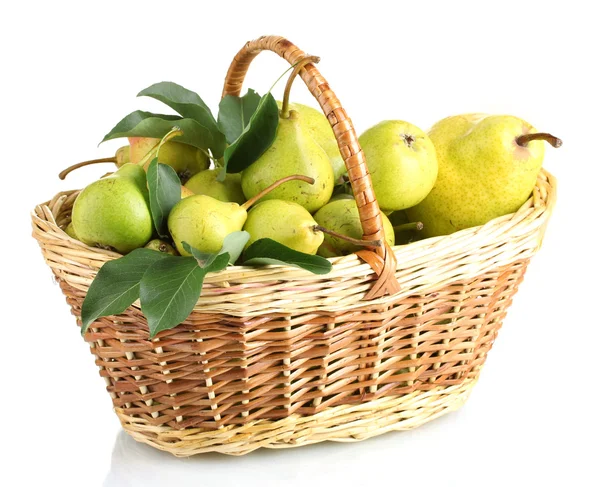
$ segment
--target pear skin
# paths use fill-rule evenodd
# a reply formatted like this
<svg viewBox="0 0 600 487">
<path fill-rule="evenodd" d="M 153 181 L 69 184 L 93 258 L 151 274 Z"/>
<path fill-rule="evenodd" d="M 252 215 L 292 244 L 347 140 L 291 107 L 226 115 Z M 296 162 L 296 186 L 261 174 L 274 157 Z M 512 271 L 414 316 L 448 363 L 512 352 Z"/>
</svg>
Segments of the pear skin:
<svg viewBox="0 0 600 487">
<path fill-rule="evenodd" d="M 381 122 L 364 132 L 359 138 L 359 142 L 364 152 L 378 204 L 384 212 L 400 210 L 416 205 L 425 198 L 432 188 L 436 180 L 438 169 L 438 164 L 434 146 L 427 134 L 417 127 L 407 122 L 398 120 L 389 120 Z"/>
<path fill-rule="evenodd" d="M 290 103 L 288 106 L 290 110 L 294 110 L 299 114 L 315 142 L 323 148 L 329 158 L 334 174 L 334 181 L 338 181 L 342 175 L 347 172 L 344 161 L 341 155 L 332 127 L 322 111 L 309 106 L 297 103 Z M 278 101 L 278 105 L 280 109 L 282 102 Z"/>
<path fill-rule="evenodd" d="M 217 181 L 217 178 L 220 173 L 221 169 L 209 169 L 198 173 L 191 177 L 184 186 L 194 194 L 202 194 L 207 195 L 224 202 L 235 202 L 239 204 L 245 203 L 246 199 L 242 190 L 241 181 L 241 174 L 237 173 L 226 174 L 224 182 Z"/>
<path fill-rule="evenodd" d="M 125 254 L 137 248 L 142 247 L 151 239 L 153 231 L 153 225 L 148 202 L 148 194 L 144 170 L 139 166 L 131 164 L 126 164 L 117 171 L 92 183 L 82 190 L 75 201 L 72 213 L 73 229 L 79 240 L 88 245 L 114 249 L 120 253 Z"/>
<path fill-rule="evenodd" d="M 259 203 L 250 210 L 243 229 L 251 235 L 246 248 L 260 238 L 269 238 L 300 252 L 314 255 L 323 241 L 323 233 L 312 229 L 317 223 L 305 208 L 296 203 L 282 200 L 266 200 Z"/>
<path fill-rule="evenodd" d="M 207 155 L 200 150 L 192 146 L 172 141 L 162 144 L 159 154 L 159 162 L 166 164 L 172 167 L 182 178 L 187 180 L 189 177 L 209 167 L 209 163 Z M 149 151 L 153 149 L 160 141 L 159 139 L 144 137 L 129 137 L 130 148 L 129 149 L 129 161 L 135 164 L 139 163 Z M 152 159 L 151 157 L 146 163 L 144 167 L 146 170 Z"/>
<path fill-rule="evenodd" d="M 325 228 L 346 236 L 358 239 L 363 238 L 363 231 L 357 206 L 355 199 L 339 199 L 329 203 L 315 213 L 314 218 L 319 225 Z M 334 257 L 349 254 L 357 251 L 362 248 L 348 241 L 325 233 L 323 242 L 318 250 L 318 254 L 324 257 Z M 388 218 L 382 212 L 385 238 L 390 246 L 395 245 L 394 229 Z"/>
<path fill-rule="evenodd" d="M 439 167 L 438 178 L 431 192 L 422 202 L 406 211 L 410 220 L 424 222 L 423 237 L 445 235 L 460 230 L 484 224 L 497 217 L 515 212 L 530 197 L 543 162 L 544 142 L 540 140 L 530 141 L 525 148 L 516 144 L 516 138 L 524 134 L 536 132 L 535 128 L 520 118 L 504 115 L 465 114 L 446 118 L 438 122 L 431 128 L 429 135 L 436 149 Z"/>
<path fill-rule="evenodd" d="M 146 248 L 164 253 L 175 256 L 180 254 L 168 243 L 162 240 L 158 239 L 153 239 L 145 245 L 145 249 Z"/>
<path fill-rule="evenodd" d="M 265 196 L 260 200 L 275 199 L 291 201 L 299 204 L 312 213 L 327 203 L 332 195 L 334 183 L 334 177 L 332 168 L 326 153 L 314 140 L 302 122 L 301 116 L 296 111 L 290 111 L 290 118 L 280 118 L 274 142 L 261 157 L 242 172 L 241 181 L 245 198 L 250 199 L 276 181 L 290 175 L 299 174 L 313 178 L 316 183 L 312 185 L 302 181 L 290 181 L 283 184 Z"/>
<path fill-rule="evenodd" d="M 70 222 L 65 229 L 65 233 L 75 240 L 79 240 L 79 239 L 76 234 L 72 222 Z"/>
<path fill-rule="evenodd" d="M 168 227 L 178 252 L 185 257 L 190 255 L 183 247 L 182 242 L 185 242 L 203 252 L 210 253 L 216 253 L 221 249 L 226 236 L 232 232 L 241 230 L 246 220 L 247 214 L 246 210 L 236 203 L 223 202 L 206 195 L 194 195 L 181 200 L 172 209 L 168 218 Z"/>
</svg>

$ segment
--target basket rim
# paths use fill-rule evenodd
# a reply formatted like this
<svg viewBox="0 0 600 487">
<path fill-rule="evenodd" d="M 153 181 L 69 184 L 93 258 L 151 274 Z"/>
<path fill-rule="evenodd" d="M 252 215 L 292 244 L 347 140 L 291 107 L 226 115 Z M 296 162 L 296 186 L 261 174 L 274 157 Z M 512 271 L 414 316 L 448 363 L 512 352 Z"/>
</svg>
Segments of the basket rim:
<svg viewBox="0 0 600 487">
<path fill-rule="evenodd" d="M 519 260 L 523 261 L 534 255 L 540 247 L 548 221 L 556 199 L 556 179 L 543 168 L 539 174 L 533 194 L 517 212 L 493 219 L 484 225 L 462 230 L 449 235 L 428 238 L 408 244 L 392 247 L 398 262 L 395 273 L 401 285 L 400 292 L 369 300 L 365 298 L 377 275 L 370 265 L 364 262 L 355 254 L 331 258 L 332 270 L 326 275 L 315 275 L 303 269 L 284 265 L 254 266 L 231 266 L 221 272 L 208 274 L 205 279 L 203 290 L 195 310 L 202 312 L 225 312 L 234 316 L 259 315 L 262 311 L 288 313 L 293 309 L 347 310 L 373 304 L 382 306 L 415 292 L 434 292 L 437 286 L 476 276 Z M 122 254 L 88 246 L 68 236 L 58 224 L 66 225 L 64 204 L 74 199 L 75 190 L 57 193 L 53 199 L 38 206 L 32 214 L 33 235 L 40 245 L 45 259 L 57 277 L 76 289 L 86 292 L 99 268 L 107 261 L 117 258 Z M 266 292 L 271 292 L 270 300 L 266 299 Z M 248 306 L 251 295 L 256 299 Z"/>
</svg>

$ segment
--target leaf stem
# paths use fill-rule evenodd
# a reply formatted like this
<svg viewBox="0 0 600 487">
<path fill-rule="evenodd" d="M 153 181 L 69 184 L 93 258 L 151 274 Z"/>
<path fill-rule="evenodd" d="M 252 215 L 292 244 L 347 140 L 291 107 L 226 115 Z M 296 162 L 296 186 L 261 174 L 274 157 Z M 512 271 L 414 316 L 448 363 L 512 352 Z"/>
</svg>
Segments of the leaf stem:
<svg viewBox="0 0 600 487">
<path fill-rule="evenodd" d="M 101 158 L 77 163 L 65 169 L 59 173 L 58 177 L 63 181 L 69 173 L 79 168 L 90 165 L 100 163 L 107 163 L 111 162 L 116 164 L 117 160 L 116 156 L 108 158 Z"/>
<path fill-rule="evenodd" d="M 284 92 L 280 114 L 281 118 L 289 118 L 289 99 L 292 85 L 295 79 L 298 74 L 307 64 L 314 63 L 318 63 L 321 59 L 317 56 L 307 56 L 295 64 L 293 71 L 289 77 L 285 87 Z"/>
<path fill-rule="evenodd" d="M 300 180 L 310 184 L 314 184 L 315 180 L 310 177 L 302 175 L 292 175 L 281 179 L 275 182 L 241 205 L 242 209 L 248 210 L 250 207 L 264 196 L 282 184 L 289 181 L 296 180 Z"/>
<path fill-rule="evenodd" d="M 328 229 L 319 225 L 315 225 L 312 227 L 314 231 L 320 231 L 327 234 L 340 239 L 345 240 L 355 245 L 361 246 L 376 247 L 381 247 L 383 243 L 379 240 L 368 240 L 358 239 L 345 235 L 336 232 Z"/>
<path fill-rule="evenodd" d="M 522 147 L 526 147 L 529 142 L 533 140 L 543 140 L 549 143 L 553 148 L 559 148 L 562 144 L 562 140 L 548 133 L 531 133 L 529 134 L 524 134 L 516 138 L 516 144 Z"/>
</svg>

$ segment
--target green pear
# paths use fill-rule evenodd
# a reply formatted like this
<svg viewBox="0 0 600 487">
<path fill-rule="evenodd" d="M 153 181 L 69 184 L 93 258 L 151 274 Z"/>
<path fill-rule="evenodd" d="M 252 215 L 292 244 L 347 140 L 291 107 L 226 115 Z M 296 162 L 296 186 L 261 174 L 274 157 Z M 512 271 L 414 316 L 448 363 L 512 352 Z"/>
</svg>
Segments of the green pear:
<svg viewBox="0 0 600 487">
<path fill-rule="evenodd" d="M 347 172 L 345 164 L 340 152 L 334 133 L 330 124 L 323 112 L 312 107 L 297 103 L 289 103 L 288 108 L 297 112 L 301 117 L 304 124 L 316 143 L 324 149 L 330 161 L 334 175 L 334 181 L 338 181 L 342 175 Z M 278 105 L 281 110 L 282 102 L 278 101 Z"/>
<path fill-rule="evenodd" d="M 445 235 L 463 229 L 484 224 L 497 217 L 515 212 L 530 197 L 543 162 L 544 150 L 543 140 L 532 140 L 521 146 L 517 141 L 518 137 L 537 132 L 534 127 L 522 119 L 507 115 L 465 114 L 446 118 L 436 123 L 429 132 L 438 156 L 439 172 L 437 180 L 431 192 L 422 202 L 406 211 L 411 221 L 422 221 L 424 225 L 423 234 L 427 237 Z M 550 134 L 535 134 L 542 136 Z"/>
<path fill-rule="evenodd" d="M 169 165 L 177 172 L 184 181 L 193 175 L 208 168 L 209 166 L 208 156 L 201 150 L 189 145 L 172 141 L 168 141 L 161 146 L 159 154 L 159 162 Z M 130 162 L 137 164 L 155 147 L 159 144 L 160 139 L 144 137 L 129 137 L 129 156 Z M 144 165 L 146 170 L 152 159 L 151 157 Z"/>
<path fill-rule="evenodd" d="M 314 218 L 319 225 L 329 230 L 354 239 L 361 239 L 363 235 L 363 231 L 357 206 L 355 200 L 345 199 L 340 199 L 335 201 L 330 202 L 315 213 Z M 349 254 L 361 249 L 359 246 L 335 236 L 329 234 L 325 234 L 323 243 L 318 250 L 318 254 L 324 257 L 331 257 Z M 382 213 L 384 229 L 385 239 L 391 247 L 395 244 L 394 230 L 388 218 Z"/>
<path fill-rule="evenodd" d="M 230 233 L 241 230 L 247 218 L 247 210 L 236 203 L 230 202 L 223 202 L 206 195 L 194 195 L 181 200 L 172 209 L 168 218 L 168 227 L 178 252 L 185 257 L 190 255 L 183 247 L 182 243 L 186 242 L 200 251 L 208 253 L 216 253 L 221 249 L 225 238 Z"/>
<path fill-rule="evenodd" d="M 145 249 L 146 248 L 175 256 L 180 254 L 168 243 L 162 240 L 158 239 L 153 239 L 145 245 Z"/>
<path fill-rule="evenodd" d="M 300 252 L 314 255 L 323 241 L 323 233 L 314 229 L 316 222 L 308 211 L 297 203 L 281 200 L 266 200 L 260 202 L 249 211 L 247 219 L 243 229 L 250 234 L 250 238 L 246 246 L 246 248 L 257 240 L 264 238 L 269 238 Z"/>
<path fill-rule="evenodd" d="M 431 190 L 436 180 L 438 169 L 438 164 L 435 149 L 429 137 L 419 128 L 407 122 L 398 120 L 382 121 L 366 131 L 359 137 L 359 142 L 364 152 L 371 177 L 374 190 L 380 208 L 385 212 L 405 209 L 415 205 L 424 199 Z"/>
<path fill-rule="evenodd" d="M 202 194 L 207 195 L 224 202 L 235 202 L 242 205 L 246 200 L 241 185 L 241 174 L 237 173 L 226 174 L 223 182 L 217 181 L 217 178 L 220 173 L 221 169 L 208 169 L 200 172 L 191 177 L 184 186 L 195 194 Z"/>
<path fill-rule="evenodd" d="M 118 149 L 115 154 L 115 161 L 114 161 L 118 168 L 125 164 L 131 162 L 130 157 L 130 147 L 128 144 L 127 146 L 123 146 Z"/>
<path fill-rule="evenodd" d="M 73 222 L 70 222 L 65 229 L 65 233 L 75 240 L 79 240 L 79 239 L 76 234 L 74 229 Z"/>
<path fill-rule="evenodd" d="M 79 240 L 88 245 L 114 249 L 123 254 L 143 246 L 151 239 L 153 231 L 153 225 L 149 207 L 145 173 L 142 167 L 132 164 L 125 164 L 114 173 L 92 183 L 82 190 L 75 201 L 72 213 L 73 229 Z"/>
<path fill-rule="evenodd" d="M 264 199 L 279 199 L 298 203 L 312 213 L 327 203 L 332 195 L 334 183 L 334 177 L 332 168 L 326 153 L 314 140 L 302 122 L 302 118 L 296 111 L 289 111 L 289 118 L 280 117 L 279 123 L 274 142 L 261 157 L 242 172 L 241 181 L 243 191 L 246 198 L 251 199 L 274 182 L 284 177 L 295 174 L 300 174 L 313 178 L 317 183 L 311 185 L 303 181 L 291 181 L 283 184 L 269 193 Z"/>
</svg>

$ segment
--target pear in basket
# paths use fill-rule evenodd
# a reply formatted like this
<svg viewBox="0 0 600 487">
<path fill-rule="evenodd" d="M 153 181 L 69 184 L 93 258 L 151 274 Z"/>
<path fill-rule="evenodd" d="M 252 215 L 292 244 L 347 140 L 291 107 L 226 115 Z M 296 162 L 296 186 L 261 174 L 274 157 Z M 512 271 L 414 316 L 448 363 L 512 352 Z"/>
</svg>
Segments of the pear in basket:
<svg viewBox="0 0 600 487">
<path fill-rule="evenodd" d="M 192 176 L 208 168 L 209 164 L 207 154 L 194 147 L 173 141 L 169 141 L 162 144 L 159 155 L 159 162 L 171 166 L 177 173 L 184 184 Z M 116 151 L 115 156 L 81 162 L 68 167 L 59 174 L 59 178 L 64 179 L 73 170 L 92 164 L 112 162 L 119 168 L 128 163 L 140 164 L 145 160 L 144 167 L 147 171 L 148 166 L 152 159 L 148 154 L 156 154 L 161 139 L 145 137 L 129 137 L 130 145 L 121 147 Z"/>
<path fill-rule="evenodd" d="M 216 169 L 208 169 L 200 172 L 191 177 L 187 182 L 184 187 L 188 189 L 194 194 L 202 194 L 210 196 L 220 201 L 227 202 L 234 202 L 240 204 L 244 203 L 246 199 L 243 193 L 241 185 L 241 173 L 227 173 L 223 182 L 218 181 L 217 178 L 221 171 Z"/>
<path fill-rule="evenodd" d="M 248 216 L 247 212 L 250 207 L 281 186 L 291 182 L 300 181 L 309 188 L 315 183 L 314 179 L 301 175 L 290 175 L 275 182 L 241 205 L 234 202 L 225 202 L 204 194 L 194 195 L 180 200 L 172 209 L 168 217 L 168 228 L 179 253 L 184 256 L 191 255 L 183 246 L 184 242 L 202 252 L 209 253 L 216 253 L 222 248 L 225 237 L 231 233 L 242 230 Z M 291 223 L 286 220 L 287 224 Z"/>
<path fill-rule="evenodd" d="M 427 237 L 449 234 L 459 230 L 485 224 L 494 218 L 514 212 L 530 197 L 543 162 L 545 141 L 558 148 L 563 142 L 548 133 L 538 133 L 532 125 L 517 117 L 506 115 L 467 114 L 445 118 L 434 125 L 429 132 L 438 156 L 439 170 L 437 180 L 432 190 L 422 202 L 406 211 L 411 220 L 424 222 L 423 234 Z"/>
<path fill-rule="evenodd" d="M 264 200 L 251 209 L 243 229 L 251 235 L 246 245 L 246 248 L 256 241 L 263 238 L 269 238 L 300 252 L 314 255 L 323 241 L 324 234 L 316 229 L 317 223 L 306 209 L 297 203 L 281 200 Z"/>
<path fill-rule="evenodd" d="M 334 181 L 338 181 L 347 171 L 331 126 L 323 112 L 312 107 L 298 103 L 289 103 L 289 109 L 298 113 L 306 127 L 307 130 L 314 140 L 326 153 L 330 161 L 334 174 Z M 277 104 L 281 108 L 282 102 L 278 101 Z"/>
<path fill-rule="evenodd" d="M 381 122 L 365 131 L 359 138 L 359 142 L 364 152 L 379 206 L 385 212 L 402 210 L 415 205 L 424 199 L 432 188 L 436 180 L 438 170 L 438 166 L 435 148 L 427 135 L 419 128 L 407 122 L 399 120 L 389 120 Z"/>
<path fill-rule="evenodd" d="M 324 235 L 324 240 L 318 250 L 318 254 L 324 257 L 331 257 L 344 255 L 352 253 L 360 249 L 360 247 L 351 241 L 332 234 L 334 232 L 355 239 L 361 239 L 363 235 L 363 231 L 358 209 L 355 200 L 351 198 L 341 198 L 330 202 L 315 213 L 314 218 L 320 226 L 333 231 Z M 393 246 L 395 242 L 394 230 L 387 216 L 381 212 L 383 223 L 385 238 L 389 245 Z"/>
<path fill-rule="evenodd" d="M 264 198 L 291 201 L 299 204 L 312 213 L 316 211 L 327 203 L 332 195 L 334 184 L 334 174 L 329 158 L 323 148 L 316 143 L 304 123 L 302 116 L 297 112 L 292 110 L 287 114 L 281 113 L 274 141 L 270 147 L 252 164 L 242 172 L 241 184 L 245 197 L 249 199 L 254 197 L 274 182 L 286 176 L 293 174 L 302 174 L 312 178 L 317 182 L 312 186 L 302 181 L 291 181 L 282 185 L 270 193 Z"/>
<path fill-rule="evenodd" d="M 128 162 L 111 175 L 102 178 L 85 187 L 75 201 L 72 213 L 72 230 L 79 240 L 88 245 L 113 249 L 124 254 L 144 245 L 151 239 L 153 231 L 153 225 L 149 207 L 145 173 L 142 167 Z"/>
</svg>

